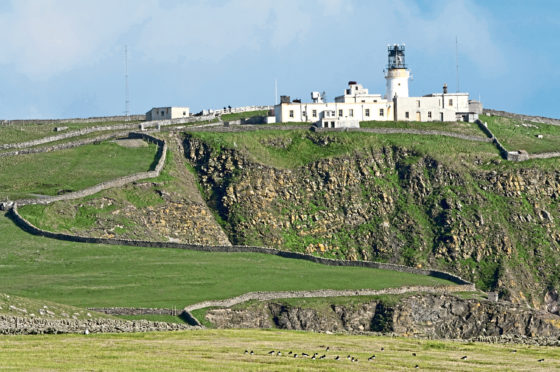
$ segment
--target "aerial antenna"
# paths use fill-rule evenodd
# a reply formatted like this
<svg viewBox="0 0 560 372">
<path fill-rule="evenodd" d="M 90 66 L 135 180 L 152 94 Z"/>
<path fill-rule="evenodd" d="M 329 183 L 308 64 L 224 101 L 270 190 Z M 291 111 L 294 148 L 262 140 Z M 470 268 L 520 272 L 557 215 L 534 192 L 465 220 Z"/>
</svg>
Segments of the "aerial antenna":
<svg viewBox="0 0 560 372">
<path fill-rule="evenodd" d="M 456 35 L 456 90 L 457 94 L 460 90 L 459 77 L 459 72 L 458 53 L 458 38 Z"/>
<path fill-rule="evenodd" d="M 125 113 L 124 111 L 127 120 L 128 119 L 129 113 L 129 96 L 128 75 L 128 60 L 127 45 L 125 45 L 125 51 L 124 49 L 125 59 Z"/>
<path fill-rule="evenodd" d="M 277 91 L 277 79 L 275 79 L 275 90 L 274 101 L 274 105 L 277 105 L 278 104 L 277 99 L 278 96 Z"/>
</svg>

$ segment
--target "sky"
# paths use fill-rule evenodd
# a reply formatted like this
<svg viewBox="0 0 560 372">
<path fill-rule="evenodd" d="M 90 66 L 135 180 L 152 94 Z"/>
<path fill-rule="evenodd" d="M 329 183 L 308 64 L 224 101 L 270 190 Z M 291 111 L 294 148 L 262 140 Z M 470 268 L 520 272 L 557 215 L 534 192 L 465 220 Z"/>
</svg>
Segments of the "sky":
<svg viewBox="0 0 560 372">
<path fill-rule="evenodd" d="M 129 113 L 143 113 L 157 106 L 189 106 L 192 112 L 225 106 L 270 105 L 275 104 L 275 80 L 279 94 L 310 101 L 310 91 L 325 91 L 329 101 L 342 94 L 349 80 L 357 81 L 374 93 L 385 94 L 384 68 L 387 64 L 387 44 L 406 43 L 406 61 L 414 79 L 408 84 L 411 97 L 440 91 L 444 82 L 451 90 L 469 92 L 472 99 L 481 99 L 485 107 L 519 113 L 560 118 L 559 94 L 560 78 L 560 2 L 540 0 L 527 1 L 509 0 L 248 0 L 0 0 L 0 119 L 63 118 L 120 115 L 125 113 L 125 45 L 127 49 Z"/>
</svg>

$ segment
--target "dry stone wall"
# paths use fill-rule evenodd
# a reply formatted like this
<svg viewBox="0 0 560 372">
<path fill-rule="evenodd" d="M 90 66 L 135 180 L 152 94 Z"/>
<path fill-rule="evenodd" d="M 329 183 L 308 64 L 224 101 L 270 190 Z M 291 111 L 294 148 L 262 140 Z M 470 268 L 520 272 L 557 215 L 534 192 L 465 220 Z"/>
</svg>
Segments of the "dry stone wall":
<svg viewBox="0 0 560 372">
<path fill-rule="evenodd" d="M 36 119 L 8 120 L 1 120 L 0 125 L 14 125 L 37 124 L 41 125 L 44 124 L 52 124 L 75 123 L 93 123 L 97 122 L 134 121 L 142 121 L 146 120 L 145 114 L 136 114 L 138 115 L 120 116 L 110 116 L 98 117 L 82 118 L 60 119 Z"/>
</svg>

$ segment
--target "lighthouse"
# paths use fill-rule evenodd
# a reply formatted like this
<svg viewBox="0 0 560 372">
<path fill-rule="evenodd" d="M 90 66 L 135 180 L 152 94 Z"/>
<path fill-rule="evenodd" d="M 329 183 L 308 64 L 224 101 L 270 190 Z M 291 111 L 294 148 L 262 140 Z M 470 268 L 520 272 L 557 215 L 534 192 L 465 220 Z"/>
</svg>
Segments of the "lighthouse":
<svg viewBox="0 0 560 372">
<path fill-rule="evenodd" d="M 388 46 L 388 63 L 385 77 L 387 82 L 386 89 L 386 94 L 385 98 L 388 100 L 393 100 L 395 96 L 400 97 L 409 97 L 408 88 L 408 82 L 410 75 L 410 71 L 406 68 L 405 59 L 405 45 L 394 44 Z"/>
</svg>

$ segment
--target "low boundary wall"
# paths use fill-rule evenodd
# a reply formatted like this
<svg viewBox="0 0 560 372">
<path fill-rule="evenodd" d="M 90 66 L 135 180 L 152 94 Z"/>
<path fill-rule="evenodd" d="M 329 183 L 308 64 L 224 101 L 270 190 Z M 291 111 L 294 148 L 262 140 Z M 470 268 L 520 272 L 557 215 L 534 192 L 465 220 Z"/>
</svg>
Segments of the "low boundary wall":
<svg viewBox="0 0 560 372">
<path fill-rule="evenodd" d="M 184 307 L 184 310 L 189 312 L 210 307 L 229 307 L 252 300 L 263 301 L 292 298 L 308 298 L 331 297 L 363 296 L 376 295 L 391 295 L 408 293 L 413 292 L 441 293 L 462 292 L 470 292 L 476 290 L 474 284 L 461 284 L 463 285 L 445 286 L 409 286 L 376 290 L 369 289 L 347 290 L 330 290 L 330 289 L 306 291 L 291 291 L 269 292 L 249 292 L 242 295 L 227 299 L 222 300 L 206 301 Z"/>
<path fill-rule="evenodd" d="M 13 205 L 10 209 L 8 215 L 20 228 L 32 234 L 59 240 L 84 243 L 118 245 L 141 247 L 182 249 L 209 252 L 242 253 L 258 253 L 269 254 L 287 258 L 300 259 L 331 266 L 363 267 L 390 270 L 430 276 L 451 281 L 457 284 L 463 285 L 471 283 L 453 274 L 436 270 L 424 269 L 395 264 L 378 262 L 364 261 L 354 261 L 330 259 L 297 252 L 283 251 L 275 248 L 237 245 L 229 246 L 208 246 L 169 242 L 146 241 L 112 238 L 98 238 L 50 232 L 36 227 L 19 214 L 17 210 L 19 202 Z"/>
<path fill-rule="evenodd" d="M 142 121 L 146 120 L 146 114 L 136 114 L 134 115 L 130 115 L 94 117 L 84 118 L 55 119 L 32 119 L 0 120 L 0 125 L 34 124 L 53 124 L 76 123 L 84 123 L 105 122 L 124 121 L 122 122 L 131 121 Z"/>
</svg>

